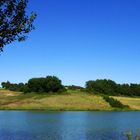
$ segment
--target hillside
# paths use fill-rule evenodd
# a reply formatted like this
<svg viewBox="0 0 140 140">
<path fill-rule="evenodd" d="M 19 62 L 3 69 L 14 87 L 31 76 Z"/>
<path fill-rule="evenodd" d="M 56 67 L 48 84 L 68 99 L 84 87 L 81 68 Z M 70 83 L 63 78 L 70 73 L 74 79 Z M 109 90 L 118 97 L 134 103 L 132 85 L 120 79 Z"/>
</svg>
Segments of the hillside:
<svg viewBox="0 0 140 140">
<path fill-rule="evenodd" d="M 13 92 L 6 90 L 0 90 L 0 109 L 19 110 L 43 110 L 47 110 L 51 111 L 56 110 L 54 111 L 73 110 L 71 111 L 81 110 L 86 111 L 99 110 L 110 111 L 115 109 L 111 107 L 110 106 L 101 96 L 93 95 L 78 91 L 68 91 L 67 93 L 59 95 L 51 95 L 41 94 L 41 95 L 33 93 L 27 94 L 24 95 L 23 93 Z M 140 110 L 140 100 L 139 98 L 135 98 L 117 97 L 113 97 L 116 98 L 124 104 L 127 105 L 129 105 L 132 110 Z"/>
<path fill-rule="evenodd" d="M 131 109 L 136 110 L 140 110 L 140 98 L 136 98 L 135 96 L 135 98 L 129 97 L 113 97 L 116 99 L 120 101 L 124 104 L 129 105 Z"/>
</svg>

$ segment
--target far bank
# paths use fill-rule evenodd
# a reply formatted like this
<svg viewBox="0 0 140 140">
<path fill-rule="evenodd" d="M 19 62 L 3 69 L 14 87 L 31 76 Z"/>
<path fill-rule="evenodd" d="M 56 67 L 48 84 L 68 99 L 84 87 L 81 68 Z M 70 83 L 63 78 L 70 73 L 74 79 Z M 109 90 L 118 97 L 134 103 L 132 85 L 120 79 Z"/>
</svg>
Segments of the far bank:
<svg viewBox="0 0 140 140">
<path fill-rule="evenodd" d="M 0 110 L 34 110 L 53 111 L 133 111 L 140 111 L 140 98 L 120 97 L 112 97 L 115 98 L 119 101 L 125 105 L 127 105 L 131 108 L 127 109 L 123 109 L 111 107 L 109 103 L 105 101 L 101 95 L 88 94 L 88 93 L 76 90 L 70 90 L 65 93 L 61 94 L 55 94 L 51 95 L 43 93 L 41 94 L 33 93 L 25 94 L 18 92 L 14 92 L 6 90 L 0 90 Z"/>
</svg>

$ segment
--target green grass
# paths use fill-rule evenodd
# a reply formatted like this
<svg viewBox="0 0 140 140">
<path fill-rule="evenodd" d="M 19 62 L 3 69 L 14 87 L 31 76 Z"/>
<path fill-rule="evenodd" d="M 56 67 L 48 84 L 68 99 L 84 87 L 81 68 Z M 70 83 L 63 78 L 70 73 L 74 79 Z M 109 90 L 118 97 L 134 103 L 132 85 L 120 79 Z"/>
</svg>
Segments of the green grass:
<svg viewBox="0 0 140 140">
<path fill-rule="evenodd" d="M 0 90 L 0 109 L 14 110 L 39 110 L 58 111 L 104 111 L 110 111 L 117 110 L 117 109 L 112 107 L 104 100 L 102 96 L 98 95 L 90 94 L 76 90 L 70 90 L 65 93 L 61 94 L 49 94 L 44 93 L 40 94 L 32 93 L 25 94 L 16 92 L 12 92 L 7 90 Z M 132 110 L 140 110 L 140 98 L 136 98 L 118 97 L 112 97 L 115 98 L 121 102 L 125 105 L 129 105 Z"/>
<path fill-rule="evenodd" d="M 102 97 L 100 96 L 96 96 L 88 94 L 83 92 L 77 91 L 68 91 L 67 93 L 58 95 L 59 94 L 48 95 L 50 94 L 39 94 L 33 93 L 25 94 L 12 92 L 3 90 L 1 90 L 0 93 L 0 109 L 19 109 L 35 110 L 33 109 L 40 110 L 54 110 L 58 111 L 63 110 L 73 110 L 71 111 L 81 110 L 85 111 L 89 110 L 112 110 L 112 109 L 108 103 L 104 101 Z M 10 92 L 10 96 L 9 97 L 9 92 Z"/>
</svg>

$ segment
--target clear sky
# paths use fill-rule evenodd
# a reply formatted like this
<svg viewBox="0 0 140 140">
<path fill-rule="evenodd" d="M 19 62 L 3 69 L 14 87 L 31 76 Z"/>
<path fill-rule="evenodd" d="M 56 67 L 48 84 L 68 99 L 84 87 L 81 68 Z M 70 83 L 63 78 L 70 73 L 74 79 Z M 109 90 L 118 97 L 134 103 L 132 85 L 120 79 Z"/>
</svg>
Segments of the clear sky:
<svg viewBox="0 0 140 140">
<path fill-rule="evenodd" d="M 6 46 L 3 53 L 0 56 L 0 82 L 8 80 L 12 82 L 27 82 L 28 79 L 34 77 L 39 77 L 49 75 L 57 75 L 63 82 L 63 84 L 68 85 L 74 84 L 84 86 L 86 80 L 104 79 L 105 78 L 114 80 L 120 83 L 140 83 L 140 7 L 140 0 L 29 0 L 28 13 L 32 10 L 37 12 L 38 16 L 35 23 L 36 30 L 31 33 L 27 41 L 20 43 L 16 43 Z"/>
</svg>

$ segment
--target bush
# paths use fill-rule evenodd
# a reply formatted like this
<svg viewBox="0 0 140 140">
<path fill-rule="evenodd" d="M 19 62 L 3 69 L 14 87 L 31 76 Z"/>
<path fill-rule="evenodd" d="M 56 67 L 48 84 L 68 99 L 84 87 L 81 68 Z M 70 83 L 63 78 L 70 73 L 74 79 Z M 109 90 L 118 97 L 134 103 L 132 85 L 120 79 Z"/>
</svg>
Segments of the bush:
<svg viewBox="0 0 140 140">
<path fill-rule="evenodd" d="M 72 90 L 83 90 L 85 88 L 78 86 L 72 85 L 70 86 L 66 86 L 67 89 Z"/>
<path fill-rule="evenodd" d="M 118 100 L 108 96 L 104 96 L 103 99 L 110 104 L 111 107 L 118 108 L 130 108 L 126 105 L 124 105 L 119 101 Z"/>
</svg>

